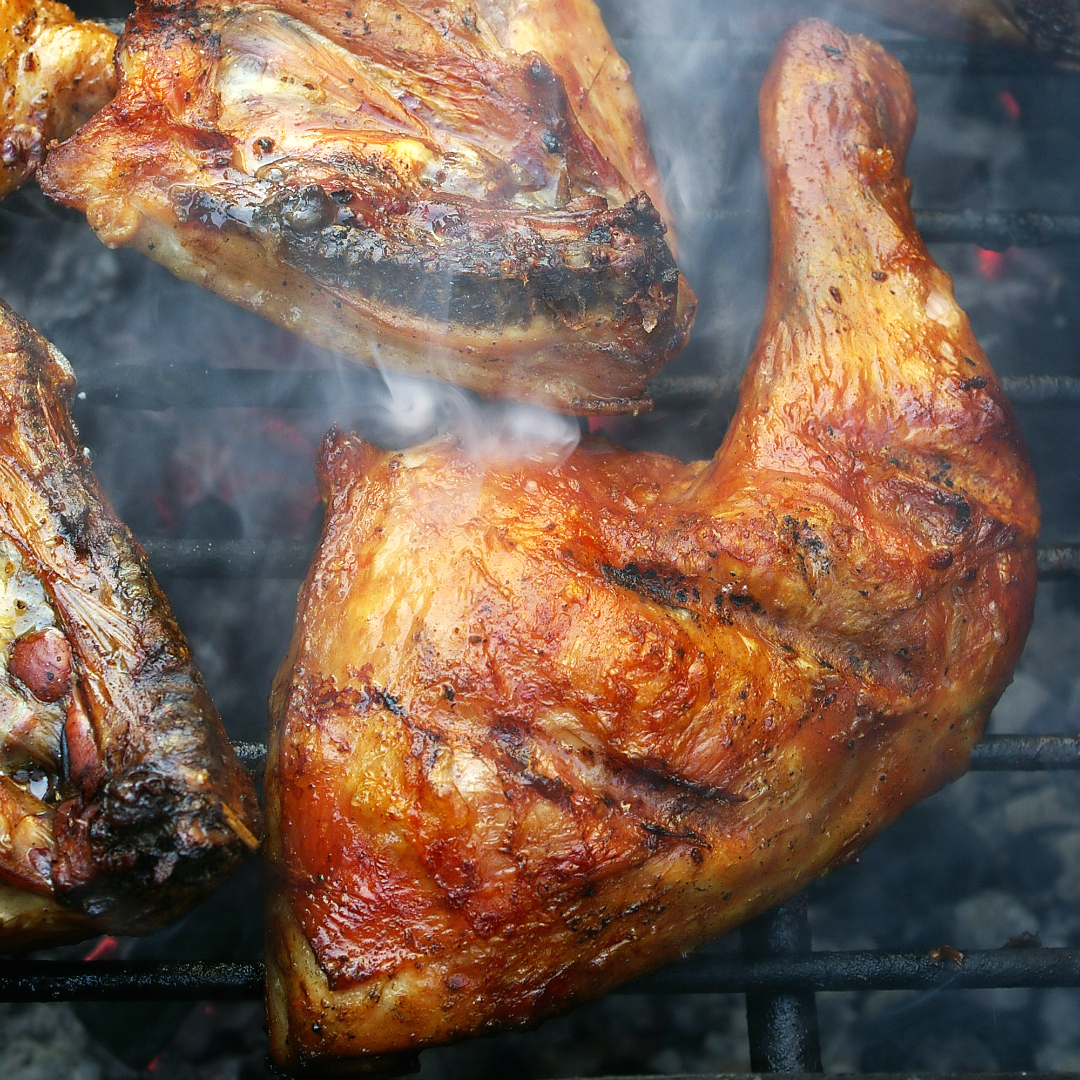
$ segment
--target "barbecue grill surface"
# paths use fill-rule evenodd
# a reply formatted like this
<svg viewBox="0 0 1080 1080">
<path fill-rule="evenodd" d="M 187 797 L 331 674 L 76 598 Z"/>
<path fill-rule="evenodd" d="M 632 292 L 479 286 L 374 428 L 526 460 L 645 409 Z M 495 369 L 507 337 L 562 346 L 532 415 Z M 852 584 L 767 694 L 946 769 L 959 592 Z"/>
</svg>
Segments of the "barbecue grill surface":
<svg viewBox="0 0 1080 1080">
<path fill-rule="evenodd" d="M 1080 943 L 1080 799 L 1077 742 L 990 741 L 975 760 L 980 770 L 911 812 L 850 866 L 806 890 L 815 958 L 770 956 L 806 939 L 796 910 L 746 936 L 757 957 L 743 955 L 742 934 L 717 943 L 687 969 L 658 974 L 638 992 L 612 997 L 539 1029 L 424 1054 L 424 1077 L 548 1077 L 744 1071 L 751 1066 L 743 989 L 757 993 L 757 1053 L 768 1039 L 795 1064 L 813 1054 L 812 1026 L 769 1021 L 769 1002 L 787 990 L 787 1015 L 808 1020 L 811 988 L 834 988 L 816 996 L 823 1064 L 831 1071 L 1080 1069 L 1080 993 L 1051 987 L 1080 984 Z M 143 540 L 235 740 L 258 744 L 265 736 L 265 694 L 291 632 L 295 591 L 318 530 L 313 452 L 333 420 L 387 446 L 405 446 L 448 426 L 510 429 L 521 415 L 452 390 L 437 394 L 346 365 L 166 273 L 132 252 L 104 250 L 82 222 L 28 190 L 0 207 L 0 294 L 68 354 L 81 382 L 76 418 L 118 512 Z M 1076 464 L 1080 394 L 1080 77 L 1050 70 L 1025 55 L 922 41 L 833 5 L 806 3 L 799 8 L 884 40 L 913 75 L 921 117 L 909 163 L 920 224 L 1017 408 L 1035 461 L 1045 516 L 1036 625 L 1017 676 L 990 723 L 996 734 L 1080 733 L 1080 529 L 1080 468 Z M 604 18 L 630 64 L 680 226 L 680 262 L 702 302 L 691 346 L 657 381 L 653 415 L 602 423 L 609 438 L 691 459 L 711 455 L 722 435 L 760 318 L 768 253 L 754 106 L 761 76 L 785 18 L 777 5 L 714 0 L 609 0 Z M 155 1077 L 263 1076 L 258 876 L 252 864 L 189 920 L 150 939 L 99 943 L 89 964 L 86 946 L 59 955 L 72 969 L 0 964 L 0 995 L 10 1000 L 77 1000 L 74 1005 L 0 1005 L 0 1074 L 21 1080 L 36 1074 L 14 1063 L 30 1056 L 51 1076 L 123 1076 L 119 1062 L 156 1064 Z M 89 6 L 80 14 L 121 15 L 121 7 Z M 160 967 L 195 960 L 216 961 L 217 968 Z M 105 968 L 111 958 L 143 967 Z"/>
</svg>

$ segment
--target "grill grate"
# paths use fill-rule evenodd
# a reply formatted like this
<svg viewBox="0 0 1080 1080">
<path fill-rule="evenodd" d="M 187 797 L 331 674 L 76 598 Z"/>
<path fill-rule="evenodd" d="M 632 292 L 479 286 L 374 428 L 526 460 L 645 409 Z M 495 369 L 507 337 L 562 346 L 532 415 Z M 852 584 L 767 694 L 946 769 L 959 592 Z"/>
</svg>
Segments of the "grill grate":
<svg viewBox="0 0 1080 1080">
<path fill-rule="evenodd" d="M 1015 948 L 967 952 L 811 951 L 805 903 L 797 898 L 744 929 L 744 955 L 701 955 L 671 966 L 622 989 L 624 993 L 706 994 L 732 992 L 748 994 L 753 1068 L 792 1071 L 820 1069 L 813 994 L 820 991 L 953 989 L 1080 986 L 1080 948 Z M 126 365 L 100 370 L 80 382 L 79 399 L 91 405 L 140 410 L 224 407 L 319 409 L 334 401 L 345 381 L 360 391 L 375 384 L 366 372 L 283 372 L 175 365 L 156 368 Z M 251 962 L 0 961 L 0 1001 L 248 1000 L 263 996 L 263 965 Z M 310 562 L 313 543 L 300 540 L 152 540 L 144 544 L 158 576 L 207 579 L 302 578 Z M 975 243 L 989 249 L 1080 242 L 1080 215 L 921 209 L 915 217 L 927 241 Z M 1048 72 L 1040 62 L 1015 52 L 905 39 L 884 42 L 910 71 L 923 74 L 1034 75 L 1048 82 L 1073 79 L 1076 73 Z M 1080 736 L 989 736 L 973 753 L 972 769 L 984 771 L 1080 770 Z M 1050 407 L 1080 405 L 1080 379 L 1052 374 L 1002 378 L 1005 391 L 1016 405 Z M 661 377 L 650 385 L 658 409 L 734 396 L 738 377 Z M 1080 577 L 1080 543 L 1039 547 L 1039 580 Z M 717 228 L 768 227 L 763 213 L 712 208 L 686 217 L 687 224 Z M 773 44 L 717 42 L 711 44 L 726 63 L 748 70 L 765 69 Z M 265 766 L 266 746 L 256 743 L 235 745 L 244 765 L 258 774 Z M 617 46 L 631 61 L 641 42 L 618 39 Z"/>
<path fill-rule="evenodd" d="M 864 951 L 812 952 L 797 945 L 810 940 L 804 900 L 796 899 L 744 927 L 744 956 L 697 956 L 624 986 L 622 993 L 714 994 L 735 992 L 747 994 L 752 1067 L 766 1071 L 820 1069 L 813 994 L 821 991 L 1080 987 L 1080 948 L 1009 948 L 965 953 Z M 0 1001 L 243 1000 L 262 997 L 264 966 L 251 962 L 36 961 L 0 962 Z M 279 371 L 171 366 L 160 370 L 119 365 L 81 384 L 80 400 L 123 409 L 158 410 L 175 407 L 321 408 L 346 382 L 371 385 L 367 372 L 305 372 L 284 378 Z M 307 571 L 314 545 L 304 540 L 153 540 L 144 543 L 155 572 L 164 578 L 301 578 Z M 916 216 L 927 240 L 975 242 L 986 248 L 1080 241 L 1080 215 L 1007 214 L 923 210 Z M 971 768 L 983 771 L 1080 770 L 1080 736 L 990 736 L 974 750 Z M 1080 378 L 1035 375 L 1002 378 L 1003 387 L 1015 405 L 1058 406 L 1080 404 Z M 733 394 L 737 378 L 660 377 L 650 387 L 659 408 Z M 1080 544 L 1039 547 L 1039 579 L 1080 577 Z M 255 742 L 235 746 L 244 765 L 258 773 L 265 767 L 266 747 Z M 753 222 L 754 213 L 715 211 L 705 216 L 717 224 Z M 750 942 L 771 939 L 779 946 L 757 956 Z M 920 53 L 953 59 L 952 51 Z"/>
<path fill-rule="evenodd" d="M 1080 986 L 1080 948 L 1024 948 L 1018 947 L 956 954 L 956 959 L 930 952 L 876 950 L 796 953 L 752 959 L 738 956 L 704 956 L 683 961 L 622 987 L 617 993 L 704 994 L 762 992 L 772 994 L 824 991 L 966 989 L 1029 987 L 1051 988 Z M 0 961 L 0 999 L 7 1001 L 112 1000 L 221 1000 L 258 999 L 263 993 L 263 965 L 255 962 L 195 962 L 69 961 Z"/>
</svg>

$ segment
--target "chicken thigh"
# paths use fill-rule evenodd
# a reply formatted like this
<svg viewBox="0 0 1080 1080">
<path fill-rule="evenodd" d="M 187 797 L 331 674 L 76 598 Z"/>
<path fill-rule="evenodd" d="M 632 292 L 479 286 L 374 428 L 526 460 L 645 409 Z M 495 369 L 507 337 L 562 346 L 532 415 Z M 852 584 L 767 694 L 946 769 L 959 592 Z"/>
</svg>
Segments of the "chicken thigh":
<svg viewBox="0 0 1080 1080">
<path fill-rule="evenodd" d="M 1033 614 L 1038 508 L 1032 472 L 1015 418 L 951 288 L 914 229 L 903 166 L 916 115 L 904 70 L 877 45 L 814 20 L 792 28 L 780 46 L 761 91 L 761 138 L 771 211 L 772 255 L 765 318 L 732 424 L 713 460 L 691 464 L 589 440 L 564 459 L 477 459 L 448 438 L 393 454 L 336 431 L 326 438 L 320 471 L 327 514 L 319 550 L 302 591 L 293 643 L 274 687 L 267 792 L 269 880 L 267 968 L 272 1056 L 290 1068 L 383 1069 L 432 1044 L 537 1021 L 666 962 L 774 904 L 852 856 L 899 813 L 962 773 L 1019 655 Z"/>
</svg>

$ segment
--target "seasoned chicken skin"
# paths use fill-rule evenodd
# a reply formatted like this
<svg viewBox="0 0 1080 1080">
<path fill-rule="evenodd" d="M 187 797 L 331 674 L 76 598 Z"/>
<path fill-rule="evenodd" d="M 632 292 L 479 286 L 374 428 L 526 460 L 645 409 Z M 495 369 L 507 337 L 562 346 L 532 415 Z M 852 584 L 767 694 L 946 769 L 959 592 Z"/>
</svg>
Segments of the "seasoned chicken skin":
<svg viewBox="0 0 1080 1080">
<path fill-rule="evenodd" d="M 845 861 L 906 808 L 961 773 L 1022 648 L 1033 612 L 1038 509 L 1034 481 L 1017 423 L 943 271 L 933 263 L 913 225 L 903 165 L 916 114 L 906 74 L 878 45 L 814 20 L 794 27 L 783 40 L 761 92 L 761 132 L 772 220 L 772 263 L 765 318 L 734 420 L 714 460 L 692 464 L 589 441 L 564 460 L 477 460 L 447 440 L 392 454 L 335 431 L 325 443 L 320 476 L 328 511 L 319 550 L 301 594 L 293 645 L 275 683 L 267 791 L 269 880 L 268 989 L 272 1053 L 279 1064 L 314 1071 L 339 1058 L 376 1070 L 431 1044 L 538 1020 L 657 966 L 790 895 L 816 875 Z"/>
<path fill-rule="evenodd" d="M 119 89 L 116 99 L 49 157 L 40 184 L 55 199 L 82 210 L 104 243 L 136 246 L 171 269 L 329 348 L 369 363 L 454 381 L 487 395 L 517 397 L 582 412 L 646 408 L 645 381 L 685 343 L 697 304 L 665 242 L 665 226 L 650 195 L 660 188 L 626 67 L 615 53 L 592 0 L 488 0 L 478 9 L 464 0 L 289 0 L 231 3 L 143 0 L 129 24 L 118 49 Z"/>
<path fill-rule="evenodd" d="M 89 21 L 78 21 L 67 7 L 52 0 L 4 0 L 0 5 L 0 199 L 29 180 L 42 160 L 48 141 L 66 139 L 113 97 L 116 89 L 114 54 L 117 37 L 103 25 Z"/>
<path fill-rule="evenodd" d="M 903 26 L 923 33 L 940 34 L 980 44 L 999 44 L 1025 48 L 1067 67 L 1080 67 L 1080 0 L 848 0 Z"/>
<path fill-rule="evenodd" d="M 260 815 L 250 779 L 237 760 L 179 629 L 130 532 L 116 518 L 77 443 L 68 410 L 75 380 L 65 358 L 0 301 L 0 664 L 0 953 L 54 944 L 104 932 L 136 933 L 154 928 L 203 897 L 259 841 Z"/>
</svg>

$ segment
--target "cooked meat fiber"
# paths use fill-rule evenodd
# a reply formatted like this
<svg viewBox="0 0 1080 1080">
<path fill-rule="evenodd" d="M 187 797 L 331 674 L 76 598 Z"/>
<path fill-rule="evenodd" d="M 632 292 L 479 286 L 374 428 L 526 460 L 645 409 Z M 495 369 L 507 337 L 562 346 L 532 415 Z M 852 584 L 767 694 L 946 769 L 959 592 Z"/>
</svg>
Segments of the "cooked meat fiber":
<svg viewBox="0 0 1080 1080">
<path fill-rule="evenodd" d="M 103 25 L 89 21 L 79 22 L 65 5 L 47 0 L 4 0 L 0 7 L 0 199 L 12 192 L 32 177 L 50 140 L 67 138 L 112 98 L 117 88 L 113 58 L 117 37 Z"/>
<path fill-rule="evenodd" d="M 903 26 L 923 33 L 940 34 L 976 43 L 1022 47 L 1067 67 L 1080 67 L 1080 0 L 848 0 Z"/>
<path fill-rule="evenodd" d="M 761 131 L 772 219 L 772 266 L 764 323 L 731 428 L 713 461 L 692 464 L 588 441 L 562 462 L 482 463 L 448 440 L 390 454 L 343 433 L 328 436 L 320 469 L 327 516 L 318 554 L 301 593 L 293 645 L 275 683 L 267 792 L 269 878 L 268 989 L 272 1054 L 281 1065 L 316 1068 L 337 1057 L 376 1069 L 427 1045 L 539 1020 L 659 965 L 792 894 L 816 875 L 847 860 L 901 812 L 962 772 L 1022 648 L 1033 612 L 1038 509 L 1032 472 L 1014 416 L 942 270 L 931 260 L 913 224 L 902 167 L 916 115 L 904 70 L 876 44 L 813 20 L 793 28 L 782 43 L 761 91 Z"/>
<path fill-rule="evenodd" d="M 0 953 L 39 947 L 106 932 L 135 933 L 153 929 L 200 899 L 256 845 L 262 828 L 252 783 L 236 758 L 170 609 L 148 570 L 145 556 L 125 526 L 117 520 L 76 441 L 69 410 L 75 380 L 65 358 L 8 307 L 0 303 L 0 665 Z"/>
<path fill-rule="evenodd" d="M 118 97 L 51 155 L 39 178 L 48 195 L 82 210 L 104 243 L 138 247 L 183 278 L 191 279 L 328 348 L 368 363 L 453 381 L 490 396 L 511 396 L 578 412 L 634 411 L 648 406 L 644 383 L 685 344 L 697 303 L 666 244 L 657 176 L 626 67 L 615 52 L 592 0 L 487 0 L 478 7 L 460 0 L 371 0 L 278 0 L 274 3 L 198 3 L 145 0 L 120 41 Z"/>
</svg>

